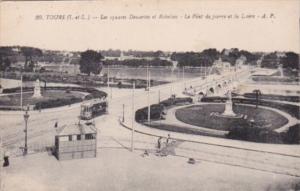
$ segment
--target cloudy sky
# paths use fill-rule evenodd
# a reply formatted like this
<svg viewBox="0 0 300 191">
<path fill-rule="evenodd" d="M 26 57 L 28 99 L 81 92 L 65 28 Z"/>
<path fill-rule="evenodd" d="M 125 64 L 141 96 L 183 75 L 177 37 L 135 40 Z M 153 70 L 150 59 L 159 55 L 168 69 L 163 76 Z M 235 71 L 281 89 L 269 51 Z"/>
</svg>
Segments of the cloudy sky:
<svg viewBox="0 0 300 191">
<path fill-rule="evenodd" d="M 178 0 L 172 1 L 167 0 L 145 1 L 105 1 L 90 1 L 80 2 L 76 1 L 42 2 L 2 2 L 0 13 L 0 42 L 2 46 L 11 45 L 24 45 L 57 50 L 116 49 L 183 51 L 200 51 L 206 48 L 215 48 L 219 49 L 235 47 L 252 51 L 292 51 L 299 52 L 299 0 L 273 1 L 267 0 L 263 1 L 255 0 L 227 1 L 223 0 L 215 1 Z M 139 16 L 148 16 L 152 19 L 128 19 L 130 15 Z M 126 20 L 111 20 L 111 16 L 126 16 Z M 65 19 L 61 20 L 46 15 L 64 15 Z M 174 18 L 157 19 L 160 14 Z M 100 15 L 105 15 L 109 19 L 103 20 L 99 19 Z M 80 14 L 85 16 L 85 20 L 76 19 Z M 262 19 L 263 14 L 273 18 Z M 217 19 L 207 19 L 208 14 L 211 18 L 216 15 Z M 202 16 L 202 18 L 192 18 L 193 15 Z M 72 20 L 66 19 L 71 14 Z M 35 18 L 40 15 L 39 19 Z"/>
</svg>

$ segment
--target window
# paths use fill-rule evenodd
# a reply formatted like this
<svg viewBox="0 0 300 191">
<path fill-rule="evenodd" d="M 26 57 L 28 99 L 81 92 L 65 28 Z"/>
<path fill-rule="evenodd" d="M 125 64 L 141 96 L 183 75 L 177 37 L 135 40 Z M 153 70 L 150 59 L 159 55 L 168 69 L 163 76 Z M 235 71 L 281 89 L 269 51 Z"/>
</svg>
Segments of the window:
<svg viewBox="0 0 300 191">
<path fill-rule="evenodd" d="M 95 136 L 92 134 L 86 134 L 85 137 L 86 140 L 95 139 Z"/>
<path fill-rule="evenodd" d="M 81 135 L 77 135 L 77 140 L 81 140 Z"/>
<path fill-rule="evenodd" d="M 69 141 L 72 141 L 72 135 L 67 136 L 69 137 Z"/>
</svg>

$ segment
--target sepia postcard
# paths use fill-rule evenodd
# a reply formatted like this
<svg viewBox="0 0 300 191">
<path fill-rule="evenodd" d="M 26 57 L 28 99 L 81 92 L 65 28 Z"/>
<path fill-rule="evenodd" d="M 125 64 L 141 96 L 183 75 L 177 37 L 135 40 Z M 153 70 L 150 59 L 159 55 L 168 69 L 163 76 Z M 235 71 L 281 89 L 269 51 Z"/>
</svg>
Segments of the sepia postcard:
<svg viewBox="0 0 300 191">
<path fill-rule="evenodd" d="M 0 1 L 0 191 L 220 191 L 300 191 L 300 77 L 299 73 L 300 35 L 300 0 L 123 0 L 75 1 L 9 1 Z"/>
</svg>

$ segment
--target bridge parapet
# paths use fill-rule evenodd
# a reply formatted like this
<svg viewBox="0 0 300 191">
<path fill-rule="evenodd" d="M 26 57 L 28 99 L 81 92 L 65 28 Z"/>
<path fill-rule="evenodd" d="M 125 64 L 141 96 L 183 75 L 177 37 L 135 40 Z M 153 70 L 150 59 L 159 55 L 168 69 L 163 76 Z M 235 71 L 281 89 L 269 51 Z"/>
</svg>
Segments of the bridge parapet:
<svg viewBox="0 0 300 191">
<path fill-rule="evenodd" d="M 233 82 L 238 83 L 243 79 L 248 78 L 250 74 L 250 70 L 241 70 L 243 71 L 231 72 L 226 73 L 223 75 L 211 75 L 205 78 L 206 79 L 200 78 L 202 79 L 195 80 L 189 84 L 188 88 L 185 88 L 184 93 L 191 96 L 194 96 L 198 94 L 206 94 L 210 93 L 215 94 L 215 93 L 219 94 L 223 94 L 224 93 L 228 90 L 233 88 Z"/>
</svg>

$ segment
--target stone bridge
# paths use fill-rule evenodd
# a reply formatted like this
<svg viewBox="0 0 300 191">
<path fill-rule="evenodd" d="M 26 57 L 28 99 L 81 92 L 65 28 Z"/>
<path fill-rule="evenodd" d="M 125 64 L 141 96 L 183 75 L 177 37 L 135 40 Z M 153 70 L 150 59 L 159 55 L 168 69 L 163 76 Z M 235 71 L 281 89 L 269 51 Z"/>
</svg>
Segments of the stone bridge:
<svg viewBox="0 0 300 191">
<path fill-rule="evenodd" d="M 247 79 L 250 75 L 250 73 L 249 69 L 239 69 L 241 70 L 229 71 L 220 75 L 212 74 L 208 76 L 204 77 L 201 78 L 189 83 L 185 85 L 184 94 L 192 96 L 219 96 L 224 95 L 230 88 L 233 92 L 242 81 Z"/>
</svg>

